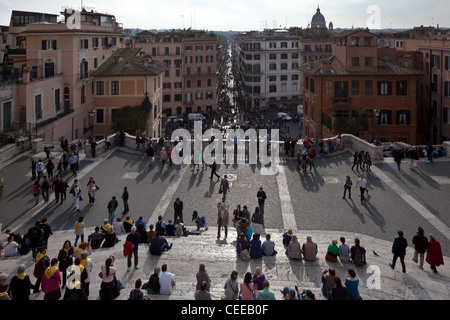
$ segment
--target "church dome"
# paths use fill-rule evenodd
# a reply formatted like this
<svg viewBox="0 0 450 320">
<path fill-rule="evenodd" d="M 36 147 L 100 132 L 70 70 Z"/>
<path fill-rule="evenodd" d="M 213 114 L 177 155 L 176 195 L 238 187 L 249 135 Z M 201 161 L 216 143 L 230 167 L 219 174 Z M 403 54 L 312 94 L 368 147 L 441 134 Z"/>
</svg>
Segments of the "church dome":
<svg viewBox="0 0 450 320">
<path fill-rule="evenodd" d="M 325 18 L 324 17 L 320 12 L 320 8 L 318 6 L 316 13 L 312 18 L 311 25 L 312 28 L 326 28 Z"/>
</svg>

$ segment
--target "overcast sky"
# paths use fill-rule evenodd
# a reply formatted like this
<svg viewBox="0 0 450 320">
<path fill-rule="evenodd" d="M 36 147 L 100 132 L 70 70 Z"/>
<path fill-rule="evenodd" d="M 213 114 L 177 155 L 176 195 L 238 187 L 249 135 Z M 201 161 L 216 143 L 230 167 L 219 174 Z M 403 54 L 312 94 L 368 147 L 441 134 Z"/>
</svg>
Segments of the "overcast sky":
<svg viewBox="0 0 450 320">
<path fill-rule="evenodd" d="M 429 26 L 438 24 L 442 27 L 450 27 L 450 0 L 437 0 L 430 2 L 422 0 L 260 0 L 99 0 L 0 0 L 0 25 L 9 25 L 11 10 L 33 11 L 59 14 L 63 6 L 81 7 L 81 2 L 88 10 L 93 9 L 98 12 L 114 14 L 119 22 L 123 23 L 124 28 L 159 29 L 188 28 L 223 31 L 232 30 L 236 31 L 259 30 L 276 27 L 306 27 L 319 6 L 327 24 L 332 21 L 335 28 L 368 27 L 372 30 L 376 27 L 383 28 L 409 28 L 422 25 Z"/>
</svg>

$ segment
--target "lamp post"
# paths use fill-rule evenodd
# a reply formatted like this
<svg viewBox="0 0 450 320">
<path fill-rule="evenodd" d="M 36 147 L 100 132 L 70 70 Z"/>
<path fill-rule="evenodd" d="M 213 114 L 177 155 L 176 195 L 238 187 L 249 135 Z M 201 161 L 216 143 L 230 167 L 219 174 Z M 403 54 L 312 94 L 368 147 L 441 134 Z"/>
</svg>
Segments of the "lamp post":
<svg viewBox="0 0 450 320">
<path fill-rule="evenodd" d="M 88 111 L 89 115 L 90 128 L 91 132 L 90 136 L 90 140 L 94 140 L 93 133 L 94 124 L 94 120 L 95 110 L 94 109 L 90 109 L 92 110 Z"/>
<path fill-rule="evenodd" d="M 373 112 L 375 113 L 376 119 L 376 137 L 374 143 L 375 146 L 380 146 L 381 144 L 380 140 L 379 139 L 379 134 L 378 123 L 380 115 L 380 111 L 377 107 Z"/>
</svg>

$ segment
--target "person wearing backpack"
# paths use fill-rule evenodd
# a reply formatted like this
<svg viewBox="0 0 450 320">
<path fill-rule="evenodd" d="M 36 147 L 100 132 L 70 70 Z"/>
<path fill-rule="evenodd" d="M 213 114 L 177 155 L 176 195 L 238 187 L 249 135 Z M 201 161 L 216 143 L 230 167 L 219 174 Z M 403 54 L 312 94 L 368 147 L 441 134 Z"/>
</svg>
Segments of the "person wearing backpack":
<svg viewBox="0 0 450 320">
<path fill-rule="evenodd" d="M 407 246 L 408 246 L 407 241 L 403 236 L 403 232 L 400 230 L 398 230 L 398 235 L 394 240 L 393 247 L 392 245 L 393 261 L 388 265 L 394 270 L 397 259 L 400 258 L 400 261 L 402 265 L 402 272 L 406 274 L 406 269 L 404 261 L 404 258 L 406 254 L 406 250 Z"/>
<path fill-rule="evenodd" d="M 159 217 L 158 215 L 158 220 L 155 226 L 155 232 L 157 232 L 161 235 L 164 235 L 166 230 L 166 226 L 167 224 L 163 219 L 161 215 Z"/>
<path fill-rule="evenodd" d="M 351 261 L 357 266 L 362 266 L 366 264 L 366 251 L 364 247 L 360 246 L 360 240 L 356 237 L 354 241 L 354 246 L 351 247 Z"/>
</svg>

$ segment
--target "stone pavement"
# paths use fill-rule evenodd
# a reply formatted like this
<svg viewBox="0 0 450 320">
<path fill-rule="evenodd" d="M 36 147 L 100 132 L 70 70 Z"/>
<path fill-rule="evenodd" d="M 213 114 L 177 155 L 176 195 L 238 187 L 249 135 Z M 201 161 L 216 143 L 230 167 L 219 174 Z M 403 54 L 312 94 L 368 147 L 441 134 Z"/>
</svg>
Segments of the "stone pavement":
<svg viewBox="0 0 450 320">
<path fill-rule="evenodd" d="M 148 168 L 148 157 L 129 150 L 115 148 L 95 159 L 82 159 L 82 167 L 78 177 L 86 197 L 85 185 L 92 174 L 100 186 L 95 206 L 89 207 L 84 200 L 81 212 L 88 227 L 99 225 L 106 216 L 106 205 L 113 194 L 120 197 L 124 184 L 130 189 L 132 219 L 136 220 L 141 215 L 153 224 L 160 213 L 166 221 L 173 218 L 172 204 L 177 195 L 185 202 L 184 221 L 189 227 L 192 208 L 198 209 L 212 227 L 201 235 L 169 239 L 174 245 L 172 250 L 160 257 L 149 256 L 145 245 L 139 246 L 140 269 L 127 272 L 126 263 L 122 253 L 122 246 L 125 236 L 120 236 L 122 241 L 112 249 L 98 249 L 93 252 L 94 270 L 91 287 L 91 299 L 97 299 L 100 280 L 96 275 L 107 257 L 112 253 L 117 257 L 118 277 L 127 287 L 118 299 L 126 299 L 137 278 L 147 280 L 155 267 L 167 263 L 170 272 L 175 274 L 177 285 L 172 297 L 152 296 L 151 299 L 193 299 L 196 273 L 200 263 L 204 263 L 215 285 L 212 290 L 213 299 L 219 299 L 223 292 L 223 285 L 233 269 L 238 270 L 240 282 L 247 270 L 253 273 L 256 267 L 261 266 L 278 298 L 282 299 L 279 290 L 286 286 L 312 289 L 318 299 L 323 299 L 320 290 L 321 271 L 331 265 L 343 279 L 351 263 L 327 263 L 324 258 L 326 249 L 331 240 L 344 236 L 350 245 L 357 236 L 367 251 L 367 266 L 356 269 L 361 280 L 360 287 L 363 299 L 410 300 L 448 300 L 450 294 L 448 257 L 436 276 L 425 262 L 424 271 L 411 261 L 413 251 L 411 241 L 418 225 L 423 226 L 426 233 L 434 233 L 440 241 L 445 255 L 449 256 L 448 209 L 448 161 L 440 161 L 412 172 L 403 164 L 404 171 L 399 176 L 389 159 L 374 166 L 369 178 L 370 197 L 365 205 L 342 199 L 342 185 L 346 175 L 351 174 L 355 185 L 357 172 L 350 171 L 352 154 L 346 152 L 316 159 L 316 168 L 306 174 L 296 172 L 294 159 L 282 159 L 280 174 L 273 176 L 263 176 L 258 173 L 260 166 L 220 165 L 219 174 L 233 174 L 232 189 L 226 201 L 232 211 L 237 203 L 248 204 L 250 212 L 256 204 L 254 199 L 258 186 L 263 185 L 270 198 L 266 206 L 266 224 L 279 252 L 277 256 L 243 262 L 236 258 L 234 247 L 235 232 L 230 232 L 228 241 L 216 241 L 216 206 L 220 199 L 216 178 L 209 180 L 209 169 L 192 172 L 190 166 L 162 168 L 160 163 Z M 7 197 L 0 202 L 2 230 L 7 227 L 25 233 L 36 219 L 47 217 L 55 233 L 50 239 L 49 256 L 54 258 L 66 238 L 74 242 L 73 225 L 79 214 L 71 211 L 69 198 L 65 205 L 43 204 L 33 207 L 31 192 L 26 191 L 31 185 L 29 174 L 29 154 L 22 154 L 0 168 L 0 176 L 8 175 L 9 187 Z M 288 260 L 283 252 L 281 235 L 289 227 L 293 228 L 301 243 L 309 234 L 319 246 L 318 260 L 314 263 Z M 400 225 L 410 245 L 406 259 L 407 274 L 401 273 L 399 261 L 394 272 L 388 265 L 392 258 L 391 249 L 393 239 Z M 16 267 L 23 261 L 33 282 L 31 254 L 24 256 L 0 259 L 0 270 L 12 276 Z M 380 289 L 369 289 L 368 280 L 377 279 L 380 274 Z M 442 226 L 428 220 L 430 213 Z M 412 205 L 406 195 L 412 196 L 418 202 Z M 42 293 L 33 298 L 43 299 Z M 120 200 L 118 212 L 123 208 Z M 355 188 L 353 198 L 358 198 Z"/>
<path fill-rule="evenodd" d="M 219 300 L 224 293 L 223 286 L 233 270 L 239 271 L 239 283 L 246 272 L 254 273 L 256 267 L 260 267 L 270 283 L 270 287 L 275 293 L 277 299 L 283 299 L 280 291 L 286 286 L 292 287 L 296 285 L 301 289 L 311 289 L 319 301 L 325 299 L 321 293 L 321 272 L 328 267 L 333 267 L 341 278 L 345 279 L 348 268 L 354 268 L 360 279 L 360 292 L 363 300 L 450 300 L 450 272 L 448 267 L 450 259 L 445 257 L 445 265 L 438 268 L 439 274 L 433 274 L 426 262 L 422 271 L 411 259 L 414 249 L 408 248 L 405 260 L 407 272 L 403 275 L 399 261 L 394 271 L 388 265 L 392 258 L 391 243 L 356 233 L 329 231 L 311 231 L 293 230 L 302 244 L 308 235 L 318 244 L 319 252 L 315 262 L 289 260 L 285 254 L 282 244 L 282 236 L 283 230 L 267 229 L 276 244 L 277 255 L 272 257 L 265 256 L 261 259 L 255 259 L 245 262 L 236 257 L 235 244 L 236 232 L 232 227 L 227 239 L 216 240 L 217 227 L 210 227 L 207 231 L 201 230 L 200 235 L 190 235 L 186 237 L 166 237 L 169 243 L 173 243 L 173 248 L 159 257 L 149 255 L 147 244 L 139 244 L 139 269 L 127 270 L 127 262 L 123 255 L 123 244 L 127 235 L 119 235 L 120 241 L 112 248 L 94 249 L 91 256 L 94 266 L 91 276 L 90 293 L 89 299 L 93 300 L 98 299 L 101 280 L 97 275 L 103 263 L 112 254 L 116 259 L 117 277 L 125 286 L 117 300 L 126 300 L 137 279 L 147 281 L 154 268 L 166 263 L 169 271 L 175 275 L 176 286 L 171 296 L 150 295 L 150 300 L 193 300 L 199 263 L 204 263 L 213 283 L 211 291 L 213 300 Z M 325 260 L 326 250 L 332 239 L 339 239 L 343 235 L 350 244 L 356 236 L 367 251 L 367 266 L 357 267 L 350 262 L 342 262 L 332 263 Z M 17 265 L 24 263 L 33 283 L 35 279 L 32 275 L 34 263 L 29 255 L 3 258 L 0 264 L 0 271 L 7 273 L 10 277 L 14 276 Z M 50 239 L 47 255 L 51 258 L 56 257 L 65 239 L 74 240 L 73 230 L 56 231 Z M 31 295 L 32 299 L 43 300 L 43 292 Z M 94 229 L 88 228 L 84 235 L 90 234 Z M 189 229 L 195 231 L 195 227 L 187 223 Z M 372 287 L 371 281 L 376 281 Z"/>
</svg>

